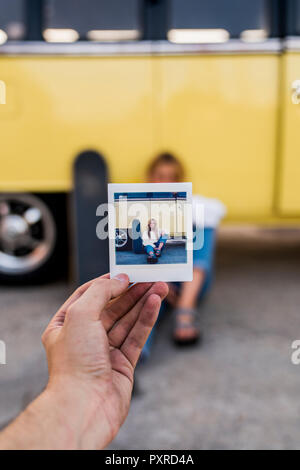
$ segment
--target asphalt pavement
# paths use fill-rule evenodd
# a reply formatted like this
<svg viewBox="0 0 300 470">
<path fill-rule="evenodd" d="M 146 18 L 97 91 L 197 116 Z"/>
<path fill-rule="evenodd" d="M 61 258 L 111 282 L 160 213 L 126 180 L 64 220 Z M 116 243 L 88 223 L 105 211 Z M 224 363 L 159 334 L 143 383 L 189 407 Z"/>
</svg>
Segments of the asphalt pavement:
<svg viewBox="0 0 300 470">
<path fill-rule="evenodd" d="M 110 449 L 300 449 L 300 367 L 291 363 L 292 342 L 300 338 L 300 288 L 300 231 L 290 230 L 285 232 L 273 230 L 260 231 L 251 229 L 223 229 L 218 243 L 216 278 L 214 288 L 199 308 L 199 319 L 204 342 L 195 348 L 177 350 L 171 341 L 172 315 L 166 315 L 157 330 L 150 359 L 137 369 L 138 388 L 127 420 L 114 442 L 110 445 Z M 5 341 L 7 346 L 7 366 L 0 365 L 0 423 L 2 427 L 26 406 L 44 387 L 47 379 L 47 367 L 44 352 L 40 342 L 40 336 L 48 321 L 72 289 L 64 279 L 47 285 L 24 287 L 0 287 L 0 339 Z"/>
</svg>

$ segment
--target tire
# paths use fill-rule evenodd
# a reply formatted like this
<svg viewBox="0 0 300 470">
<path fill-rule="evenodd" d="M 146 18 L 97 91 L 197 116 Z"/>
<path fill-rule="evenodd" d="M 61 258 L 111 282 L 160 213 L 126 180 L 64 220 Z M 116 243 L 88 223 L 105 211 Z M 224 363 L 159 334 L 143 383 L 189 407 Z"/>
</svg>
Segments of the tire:
<svg viewBox="0 0 300 470">
<path fill-rule="evenodd" d="M 14 284 L 40 283 L 57 278 L 67 273 L 68 260 L 67 245 L 66 202 L 66 194 L 32 194 L 9 193 L 0 195 L 0 282 Z"/>
<path fill-rule="evenodd" d="M 117 228 L 116 230 L 115 243 L 116 251 L 127 251 L 132 249 L 132 240 L 128 229 Z"/>
</svg>

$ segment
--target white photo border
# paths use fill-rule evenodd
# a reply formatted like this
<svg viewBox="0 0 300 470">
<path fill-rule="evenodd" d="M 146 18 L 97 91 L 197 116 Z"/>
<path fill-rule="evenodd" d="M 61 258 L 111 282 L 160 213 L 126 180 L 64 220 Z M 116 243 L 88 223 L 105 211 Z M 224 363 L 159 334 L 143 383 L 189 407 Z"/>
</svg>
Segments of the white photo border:
<svg viewBox="0 0 300 470">
<path fill-rule="evenodd" d="M 192 183 L 138 183 L 118 184 L 108 184 L 108 206 L 109 228 L 109 249 L 110 271 L 111 277 L 115 276 L 118 274 L 125 273 L 129 276 L 130 282 L 154 282 L 158 281 L 171 282 L 193 281 L 193 249 L 187 249 L 187 262 L 183 264 L 162 264 L 140 265 L 116 265 L 115 238 L 115 229 L 116 229 L 114 197 L 115 193 L 128 192 L 186 192 L 186 202 L 192 206 Z M 187 229 L 187 245 L 192 246 L 193 236 L 192 211 L 187 211 L 188 219 L 186 223 Z"/>
</svg>

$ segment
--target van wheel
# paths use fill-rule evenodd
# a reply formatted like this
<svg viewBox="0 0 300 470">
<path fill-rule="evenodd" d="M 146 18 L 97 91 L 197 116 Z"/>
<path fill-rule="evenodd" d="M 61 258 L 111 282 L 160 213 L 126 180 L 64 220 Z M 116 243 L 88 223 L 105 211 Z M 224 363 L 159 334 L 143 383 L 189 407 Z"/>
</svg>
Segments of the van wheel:
<svg viewBox="0 0 300 470">
<path fill-rule="evenodd" d="M 9 193 L 7 194 L 0 194 L 0 280 L 3 282 L 22 283 L 42 281 L 52 275 L 60 240 L 58 236 L 58 221 L 61 210 L 61 204 L 57 204 L 56 196 L 44 195 L 38 196 L 30 194 Z"/>
<path fill-rule="evenodd" d="M 121 229 L 116 229 L 115 241 L 115 245 L 117 250 L 120 250 L 125 247 L 128 241 L 128 237 L 127 230 Z"/>
</svg>

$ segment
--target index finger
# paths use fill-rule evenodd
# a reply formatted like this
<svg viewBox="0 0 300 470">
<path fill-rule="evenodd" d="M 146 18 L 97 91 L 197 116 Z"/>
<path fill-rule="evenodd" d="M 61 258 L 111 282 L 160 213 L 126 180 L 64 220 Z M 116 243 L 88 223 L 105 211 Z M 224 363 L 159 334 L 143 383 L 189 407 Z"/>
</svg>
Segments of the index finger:
<svg viewBox="0 0 300 470">
<path fill-rule="evenodd" d="M 118 274 L 115 278 L 109 279 L 102 278 L 95 280 L 80 298 L 67 308 L 66 319 L 69 317 L 73 319 L 86 319 L 96 321 L 100 319 L 101 312 L 110 300 L 119 296 L 128 289 L 129 279 L 126 274 Z"/>
<path fill-rule="evenodd" d="M 91 280 L 77 288 L 73 293 L 64 303 L 59 309 L 53 317 L 48 325 L 47 329 L 52 328 L 63 326 L 67 309 L 82 296 L 93 283 L 98 279 L 110 279 L 110 273 L 101 276 L 97 278 Z"/>
<path fill-rule="evenodd" d="M 116 299 L 112 300 L 104 310 L 101 318 L 104 328 L 108 331 L 112 326 L 130 310 L 131 310 L 138 301 L 143 297 L 145 293 L 149 291 L 153 284 L 154 283 L 136 283 L 120 296 Z"/>
</svg>

